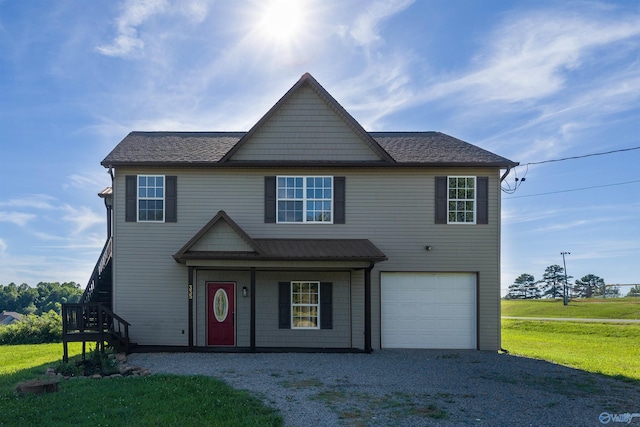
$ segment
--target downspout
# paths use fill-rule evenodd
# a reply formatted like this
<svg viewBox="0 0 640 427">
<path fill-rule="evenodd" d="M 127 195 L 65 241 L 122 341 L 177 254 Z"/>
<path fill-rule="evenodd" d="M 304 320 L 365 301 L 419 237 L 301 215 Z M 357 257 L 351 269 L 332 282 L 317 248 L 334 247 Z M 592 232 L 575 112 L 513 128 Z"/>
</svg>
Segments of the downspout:
<svg viewBox="0 0 640 427">
<path fill-rule="evenodd" d="M 507 167 L 507 168 L 504 174 L 502 175 L 500 179 L 500 183 L 502 183 L 510 173 L 511 167 Z M 499 351 L 500 352 L 504 354 L 508 354 L 508 350 L 505 349 L 500 346 Z M 500 306 L 499 304 L 499 308 L 500 310 Z M 500 304 L 500 302 L 497 303 Z M 479 310 L 476 311 L 479 312 Z M 478 323 L 479 325 L 479 320 Z"/>
<path fill-rule="evenodd" d="M 373 261 L 370 261 L 369 267 L 365 269 L 364 286 L 365 287 L 364 292 L 365 292 L 364 299 L 365 299 L 364 304 L 365 305 L 364 310 L 365 320 L 364 318 L 365 326 L 364 349 L 366 353 L 372 353 L 371 334 L 371 276 L 371 272 L 375 265 Z"/>
<path fill-rule="evenodd" d="M 111 203 L 109 204 L 106 196 L 104 199 L 105 206 L 107 211 L 107 239 L 111 239 L 113 235 L 113 210 L 114 196 L 113 192 L 114 184 L 114 177 L 112 165 L 109 165 L 108 170 L 109 175 L 111 179 Z"/>
<path fill-rule="evenodd" d="M 501 176 L 500 180 L 501 184 L 506 178 L 509 174 L 510 173 L 511 167 L 507 167 L 507 168 L 504 174 Z"/>
<path fill-rule="evenodd" d="M 194 312 L 193 300 L 194 288 L 194 274 L 195 268 L 189 265 L 188 270 L 188 286 L 187 290 L 188 296 L 188 348 L 190 352 L 194 351 L 194 318 L 193 320 Z"/>
</svg>

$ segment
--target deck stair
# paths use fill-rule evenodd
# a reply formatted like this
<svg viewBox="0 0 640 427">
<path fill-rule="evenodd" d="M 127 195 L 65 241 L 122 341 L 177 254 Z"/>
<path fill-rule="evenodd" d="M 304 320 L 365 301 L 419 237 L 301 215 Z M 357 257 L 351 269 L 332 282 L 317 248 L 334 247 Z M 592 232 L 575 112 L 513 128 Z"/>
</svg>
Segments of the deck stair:
<svg viewBox="0 0 640 427">
<path fill-rule="evenodd" d="M 96 343 L 96 348 L 103 351 L 106 344 L 114 347 L 116 351 L 128 353 L 132 345 L 129 338 L 129 328 L 130 324 L 112 311 L 112 287 L 113 251 L 112 245 L 113 239 L 110 237 L 105 244 L 79 303 L 62 304 L 63 342 L 63 362 L 68 362 L 68 342 L 83 342 L 83 348 L 82 354 L 84 360 L 87 341 Z"/>
<path fill-rule="evenodd" d="M 83 342 L 83 358 L 85 353 L 85 343 L 95 341 L 97 349 L 103 351 L 106 344 L 111 345 L 116 351 L 128 353 L 131 345 L 129 337 L 129 328 L 130 324 L 100 303 L 79 303 L 75 304 L 64 304 L 62 308 L 63 338 L 63 345 L 64 349 L 63 360 L 66 364 L 68 360 L 68 342 Z"/>
</svg>

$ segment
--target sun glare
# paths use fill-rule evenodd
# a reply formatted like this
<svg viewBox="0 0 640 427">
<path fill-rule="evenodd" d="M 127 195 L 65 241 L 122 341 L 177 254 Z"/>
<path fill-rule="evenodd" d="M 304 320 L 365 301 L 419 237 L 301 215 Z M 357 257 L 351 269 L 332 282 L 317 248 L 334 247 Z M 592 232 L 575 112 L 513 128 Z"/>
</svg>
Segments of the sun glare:
<svg viewBox="0 0 640 427">
<path fill-rule="evenodd" d="M 260 33 L 274 41 L 280 43 L 289 43 L 296 39 L 304 25 L 305 16 L 303 8 L 304 0 L 271 0 L 265 4 L 262 14 L 259 27 Z"/>
</svg>

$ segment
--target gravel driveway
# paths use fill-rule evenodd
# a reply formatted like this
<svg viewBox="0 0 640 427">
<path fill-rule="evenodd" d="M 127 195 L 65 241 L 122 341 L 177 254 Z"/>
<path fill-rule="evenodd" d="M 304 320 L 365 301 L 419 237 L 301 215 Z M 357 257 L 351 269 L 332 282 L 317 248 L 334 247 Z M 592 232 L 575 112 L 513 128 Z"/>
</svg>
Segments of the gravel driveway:
<svg viewBox="0 0 640 427">
<path fill-rule="evenodd" d="M 542 361 L 495 353 L 471 351 L 405 350 L 381 350 L 368 354 L 275 353 L 248 354 L 222 353 L 144 353 L 130 355 L 127 363 L 148 368 L 154 373 L 191 374 L 214 376 L 236 388 L 248 390 L 270 405 L 279 409 L 284 417 L 286 426 L 363 426 L 454 426 L 465 425 L 488 426 L 602 426 L 609 413 L 609 425 L 624 425 L 613 420 L 614 415 L 632 414 L 630 425 L 640 425 L 640 386 L 630 383 L 584 372 Z"/>
</svg>

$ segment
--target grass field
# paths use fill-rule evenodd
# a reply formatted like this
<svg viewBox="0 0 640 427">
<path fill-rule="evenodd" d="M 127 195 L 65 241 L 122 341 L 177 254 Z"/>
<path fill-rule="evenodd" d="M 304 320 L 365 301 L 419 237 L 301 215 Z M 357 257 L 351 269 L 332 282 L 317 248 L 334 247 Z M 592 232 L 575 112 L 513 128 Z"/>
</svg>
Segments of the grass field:
<svg viewBox="0 0 640 427">
<path fill-rule="evenodd" d="M 61 360 L 62 344 L 0 346 L 0 426 L 26 426 L 35 425 L 58 426 L 89 425 L 112 426 L 160 426 L 208 425 L 225 426 L 282 426 L 282 417 L 274 410 L 265 406 L 256 398 L 245 392 L 236 390 L 213 378 L 200 376 L 184 376 L 154 375 L 147 377 L 130 377 L 98 380 L 84 379 L 61 380 L 58 392 L 41 395 L 19 395 L 13 391 L 19 382 L 42 376 L 47 366 L 54 366 Z M 80 354 L 80 345 L 70 347 L 71 354 Z"/>
<path fill-rule="evenodd" d="M 591 372 L 625 378 L 640 382 L 640 324 L 585 323 L 569 321 L 560 322 L 552 321 L 502 319 L 502 346 L 512 354 L 541 359 Z M 571 301 L 569 306 L 563 306 L 562 300 L 536 300 L 530 301 L 518 300 L 502 301 L 503 316 L 526 317 L 562 317 L 616 319 L 631 319 L 640 318 L 640 300 L 631 298 L 607 299 Z"/>
<path fill-rule="evenodd" d="M 502 316 L 525 317 L 560 317 L 583 318 L 610 319 L 640 319 L 640 298 L 628 298 L 590 299 L 581 299 L 571 300 L 566 307 L 561 299 L 519 300 L 502 300 L 501 304 L 502 310 Z"/>
</svg>

